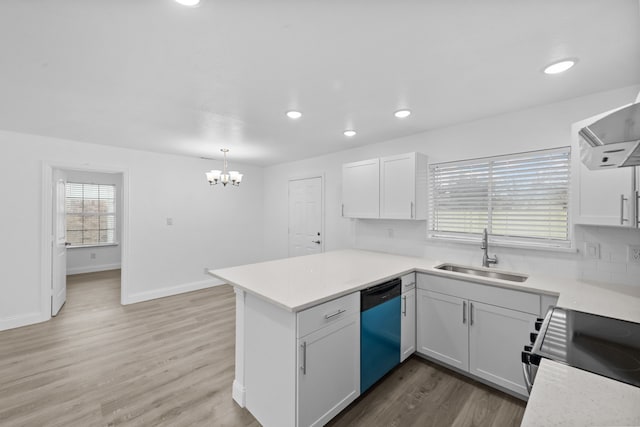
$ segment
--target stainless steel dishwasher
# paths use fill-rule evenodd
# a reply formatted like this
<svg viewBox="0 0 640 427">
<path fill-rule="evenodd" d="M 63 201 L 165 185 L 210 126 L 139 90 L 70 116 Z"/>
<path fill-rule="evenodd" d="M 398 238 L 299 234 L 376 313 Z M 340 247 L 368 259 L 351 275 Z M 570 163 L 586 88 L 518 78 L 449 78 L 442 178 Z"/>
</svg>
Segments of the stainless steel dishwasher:
<svg viewBox="0 0 640 427">
<path fill-rule="evenodd" d="M 401 320 L 401 279 L 397 278 L 387 282 L 365 289 L 361 293 L 361 393 L 365 391 L 375 383 L 400 362 Z"/>
</svg>

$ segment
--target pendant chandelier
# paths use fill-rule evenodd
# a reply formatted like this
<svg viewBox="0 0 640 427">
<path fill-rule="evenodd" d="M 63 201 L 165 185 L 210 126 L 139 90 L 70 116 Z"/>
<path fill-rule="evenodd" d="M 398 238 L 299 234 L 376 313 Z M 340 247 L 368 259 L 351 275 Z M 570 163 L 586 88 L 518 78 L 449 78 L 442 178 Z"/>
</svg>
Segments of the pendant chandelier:
<svg viewBox="0 0 640 427">
<path fill-rule="evenodd" d="M 226 155 L 229 150 L 225 148 L 220 150 L 223 154 L 224 158 L 223 169 L 222 171 L 218 170 L 211 170 L 210 172 L 206 172 L 207 179 L 210 185 L 215 185 L 221 183 L 225 186 L 229 183 L 235 186 L 239 186 L 242 180 L 243 175 L 237 171 L 227 171 L 228 167 L 227 162 Z"/>
</svg>

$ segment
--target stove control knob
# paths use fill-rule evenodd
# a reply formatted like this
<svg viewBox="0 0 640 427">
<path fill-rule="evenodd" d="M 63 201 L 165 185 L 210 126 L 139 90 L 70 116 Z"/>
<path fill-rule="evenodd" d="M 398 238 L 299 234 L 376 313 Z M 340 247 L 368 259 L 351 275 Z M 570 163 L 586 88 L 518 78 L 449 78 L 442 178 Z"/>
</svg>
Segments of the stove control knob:
<svg viewBox="0 0 640 427">
<path fill-rule="evenodd" d="M 536 340 L 538 336 L 538 334 L 533 332 L 531 333 L 530 334 L 530 339 L 531 343 L 535 343 Z"/>
<path fill-rule="evenodd" d="M 543 322 L 538 320 L 536 321 L 534 326 L 536 331 L 540 331 L 541 327 Z"/>
</svg>

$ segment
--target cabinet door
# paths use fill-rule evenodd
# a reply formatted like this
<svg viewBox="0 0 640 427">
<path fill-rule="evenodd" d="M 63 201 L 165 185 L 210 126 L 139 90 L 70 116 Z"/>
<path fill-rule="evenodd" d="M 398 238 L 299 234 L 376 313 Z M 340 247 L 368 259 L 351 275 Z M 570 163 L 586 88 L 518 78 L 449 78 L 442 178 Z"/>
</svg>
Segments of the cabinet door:
<svg viewBox="0 0 640 427">
<path fill-rule="evenodd" d="M 582 128 L 600 119 L 610 113 L 607 112 L 573 124 L 572 129 L 572 165 L 574 178 L 574 194 L 576 194 L 574 206 L 576 224 L 623 226 L 634 226 L 632 215 L 632 205 L 634 201 L 632 173 L 632 168 L 618 168 L 607 170 L 589 170 L 582 162 L 580 158 L 580 138 L 577 132 Z"/>
<path fill-rule="evenodd" d="M 356 314 L 345 318 L 331 325 L 316 331 L 298 340 L 298 379 L 297 426 L 302 427 L 324 425 L 332 418 L 360 395 L 360 350 L 359 346 L 360 326 L 360 316 Z"/>
<path fill-rule="evenodd" d="M 430 291 L 418 289 L 417 294 L 417 352 L 433 358 L 467 372 L 469 365 L 467 303 L 464 299 Z"/>
<path fill-rule="evenodd" d="M 527 343 L 530 332 L 537 316 L 530 314 L 491 305 L 469 301 L 469 343 L 470 373 L 518 393 L 527 396 L 527 391 L 524 383 L 520 356 L 523 345 Z"/>
<path fill-rule="evenodd" d="M 380 184 L 379 179 L 379 159 L 372 159 L 370 160 L 356 162 L 343 165 L 342 193 L 342 216 L 356 218 L 379 218 L 379 202 L 380 198 L 379 189 Z"/>
<path fill-rule="evenodd" d="M 400 362 L 402 362 L 415 352 L 416 348 L 416 290 L 412 289 L 403 293 L 401 303 L 401 345 Z"/>
<path fill-rule="evenodd" d="M 416 153 L 406 153 L 408 154 L 384 157 L 380 159 L 380 217 L 391 219 L 411 219 L 415 218 L 416 178 Z"/>
</svg>

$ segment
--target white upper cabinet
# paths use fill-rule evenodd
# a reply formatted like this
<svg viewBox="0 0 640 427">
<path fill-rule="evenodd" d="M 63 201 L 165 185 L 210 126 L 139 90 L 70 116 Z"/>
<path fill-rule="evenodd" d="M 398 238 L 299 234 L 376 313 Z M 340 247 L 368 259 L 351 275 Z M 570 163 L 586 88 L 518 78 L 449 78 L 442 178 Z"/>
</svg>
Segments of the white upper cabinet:
<svg viewBox="0 0 640 427">
<path fill-rule="evenodd" d="M 640 187 L 637 181 L 634 186 L 632 167 L 628 167 L 603 170 L 589 170 L 582 162 L 580 158 L 580 145 L 578 131 L 583 127 L 592 123 L 608 114 L 607 112 L 573 124 L 572 129 L 572 153 L 573 160 L 572 165 L 574 177 L 574 224 L 619 226 L 630 227 L 638 227 L 638 220 L 634 214 L 633 203 L 636 203 L 637 195 L 634 190 Z"/>
<path fill-rule="evenodd" d="M 408 153 L 380 158 L 380 217 L 387 219 L 426 219 L 426 202 L 427 166 L 426 157 L 418 153 Z"/>
<path fill-rule="evenodd" d="M 356 218 L 379 218 L 379 210 L 380 160 L 376 158 L 368 160 L 351 163 L 343 165 L 342 193 L 342 216 Z"/>
<path fill-rule="evenodd" d="M 407 219 L 426 219 L 427 211 L 427 157 L 419 153 L 403 154 L 356 162 L 343 165 L 343 198 L 342 213 L 343 217 L 360 218 Z"/>
</svg>

